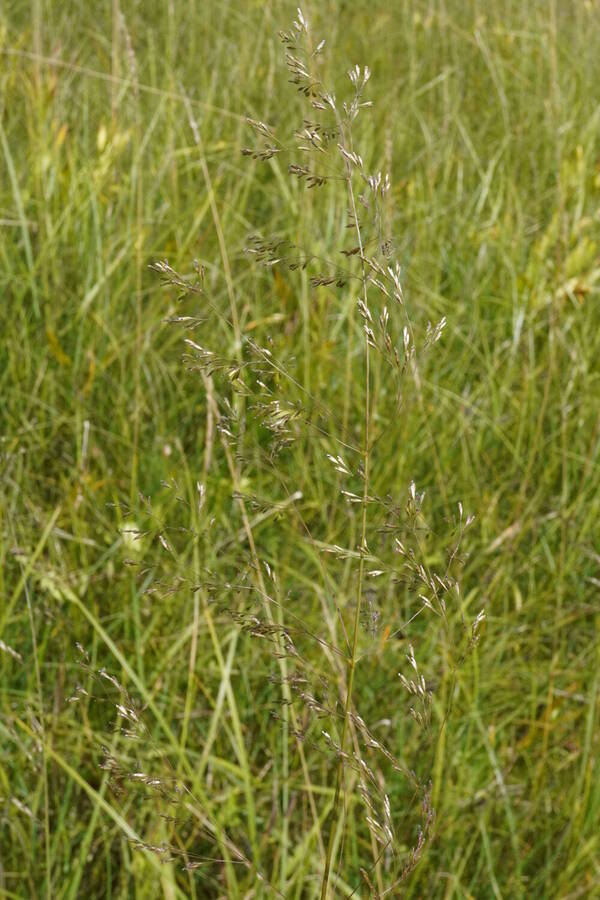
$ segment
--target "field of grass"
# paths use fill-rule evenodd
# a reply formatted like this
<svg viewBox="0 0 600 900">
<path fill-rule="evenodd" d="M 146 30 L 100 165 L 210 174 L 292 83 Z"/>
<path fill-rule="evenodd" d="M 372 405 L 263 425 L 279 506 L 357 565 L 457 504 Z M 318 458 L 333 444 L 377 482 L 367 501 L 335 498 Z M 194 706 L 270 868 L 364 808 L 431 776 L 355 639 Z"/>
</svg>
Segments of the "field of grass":
<svg viewBox="0 0 600 900">
<path fill-rule="evenodd" d="M 350 287 L 311 286 L 309 270 L 261 269 L 244 251 L 251 234 L 288 240 L 319 257 L 337 259 L 346 239 L 346 203 L 335 182 L 311 190 L 288 174 L 284 155 L 261 163 L 241 156 L 255 141 L 247 115 L 291 135 L 307 112 L 288 75 L 278 31 L 289 28 L 296 6 L 282 0 L 4 1 L 0 13 L 0 892 L 2 898 L 318 898 L 334 800 L 336 762 L 321 732 L 337 729 L 307 697 L 286 698 L 285 675 L 296 664 L 278 651 L 284 626 L 331 706 L 343 695 L 343 626 L 353 616 L 358 566 L 355 556 L 323 552 L 360 543 L 360 505 L 344 501 L 345 479 L 326 459 L 340 444 L 361 445 L 365 399 L 362 326 Z M 462 544 L 461 589 L 446 617 L 417 615 L 419 591 L 388 574 L 397 558 L 374 527 L 384 575 L 368 582 L 352 701 L 373 734 L 430 787 L 435 819 L 415 869 L 386 896 L 413 898 L 600 898 L 600 605 L 600 6 L 597 0 L 323 0 L 303 8 L 316 36 L 326 38 L 322 70 L 341 97 L 350 64 L 370 65 L 372 109 L 361 114 L 356 147 L 369 169 L 391 174 L 389 222 L 415 333 L 447 316 L 443 337 L 403 381 L 399 412 L 394 379 L 375 361 L 370 385 L 377 400 L 369 491 L 401 510 L 414 479 L 431 529 L 419 542 L 427 566 L 442 566 L 459 505 L 476 516 Z M 273 458 L 267 431 L 218 366 L 211 378 L 183 359 L 185 332 L 164 320 L 183 315 L 200 317 L 191 337 L 226 359 L 244 360 L 250 338 L 286 364 L 285 395 L 300 414 L 290 425 L 291 441 Z M 329 896 L 376 897 L 392 865 L 387 850 L 376 864 L 355 774 L 349 772 Z M 366 758 L 389 796 L 399 861 L 418 843 L 419 803 L 387 759 L 370 750 Z M 430 728 L 416 728 L 399 676 L 411 644 L 433 695 Z M 187 274 L 199 260 L 209 301 L 165 286 L 148 265 L 161 258 Z M 466 654 L 463 628 L 482 608 L 487 616 L 479 644 Z M 270 595 L 266 605 L 249 598 L 255 583 Z"/>
</svg>

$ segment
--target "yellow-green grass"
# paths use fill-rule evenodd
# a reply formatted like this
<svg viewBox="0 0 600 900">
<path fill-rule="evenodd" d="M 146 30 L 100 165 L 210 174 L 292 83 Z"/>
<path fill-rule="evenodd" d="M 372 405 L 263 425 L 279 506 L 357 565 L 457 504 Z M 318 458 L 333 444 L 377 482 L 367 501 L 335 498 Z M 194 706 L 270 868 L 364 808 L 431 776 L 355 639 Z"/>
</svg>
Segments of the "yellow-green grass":
<svg viewBox="0 0 600 900">
<path fill-rule="evenodd" d="M 240 485 L 234 486 L 219 436 L 210 437 L 211 412 L 201 378 L 184 370 L 180 332 L 163 321 L 183 309 L 146 266 L 161 257 L 185 272 L 198 257 L 215 305 L 227 316 L 234 300 L 243 334 L 272 345 L 317 402 L 323 431 L 345 407 L 347 355 L 360 354 L 360 334 L 347 344 L 351 301 L 325 288 L 311 289 L 306 273 L 266 273 L 253 267 L 243 251 L 249 233 L 278 234 L 329 257 L 340 248 L 344 203 L 330 186 L 309 192 L 288 179 L 285 163 L 245 161 L 246 114 L 290 132 L 303 114 L 287 76 L 276 35 L 296 12 L 284 2 L 8 2 L 0 13 L 0 326 L 0 686 L 0 897 L 262 897 L 255 868 L 237 864 L 227 834 L 287 898 L 317 896 L 325 819 L 333 796 L 332 761 L 310 752 L 307 773 L 293 741 L 283 754 L 276 660 L 258 639 L 240 630 L 224 608 L 234 602 L 222 584 L 250 565 L 235 488 L 272 506 L 296 491 L 303 495 L 276 516 L 250 510 L 259 556 L 277 569 L 284 616 L 300 615 L 307 629 L 320 634 L 333 583 L 340 606 L 353 603 L 356 566 L 322 558 L 311 541 L 356 546 L 360 515 L 341 500 L 327 435 L 309 428 L 278 458 L 275 473 L 261 452 L 265 435 L 252 423 L 244 437 Z M 433 778 L 434 840 L 397 896 L 453 898 L 600 897 L 598 726 L 600 535 L 600 368 L 600 6 L 592 0 L 354 2 L 307 5 L 314 32 L 327 38 L 326 70 L 341 89 L 349 63 L 369 64 L 374 105 L 359 149 L 371 166 L 391 170 L 395 234 L 407 303 L 416 324 L 449 318 L 443 339 L 423 364 L 421 394 L 406 385 L 400 417 L 385 369 L 374 369 L 383 442 L 372 451 L 372 493 L 400 500 L 414 477 L 433 528 L 426 554 L 435 564 L 458 501 L 477 517 L 466 542 L 461 605 L 451 612 L 455 626 L 484 607 L 488 616 L 483 640 L 464 666 L 450 637 L 432 617 L 409 633 L 435 691 L 433 737 L 424 739 L 410 726 L 398 676 L 407 639 L 383 639 L 412 615 L 411 595 L 391 580 L 378 593 L 381 628 L 374 639 L 366 631 L 354 689 L 358 708 L 397 754 Z M 101 745 L 164 774 L 167 758 L 194 796 L 180 822 L 161 818 L 164 806 L 133 788 L 118 796 L 108 788 Z M 116 732 L 114 699 L 81 670 L 77 642 L 138 700 L 151 736 L 136 752 Z M 357 870 L 371 852 L 352 807 L 336 893 L 369 896 Z M 121 529 L 154 527 L 144 497 L 152 498 L 153 516 L 200 533 L 171 532 L 172 557 L 148 536 L 133 542 Z M 192 870 L 131 846 L 135 839 L 224 860 Z M 417 837 L 405 785 L 388 784 L 398 833 L 408 849 Z M 185 311 L 212 317 L 213 342 L 224 356 L 237 353 L 231 331 L 202 304 L 185 301 Z M 360 443 L 364 384 L 356 373 L 349 394 L 347 434 Z M 197 590 L 168 590 L 178 573 L 194 571 Z M 196 513 L 196 480 L 206 483 L 206 505 Z M 318 646 L 304 642 L 318 669 L 327 663 Z M 69 703 L 78 683 L 95 696 Z"/>
</svg>

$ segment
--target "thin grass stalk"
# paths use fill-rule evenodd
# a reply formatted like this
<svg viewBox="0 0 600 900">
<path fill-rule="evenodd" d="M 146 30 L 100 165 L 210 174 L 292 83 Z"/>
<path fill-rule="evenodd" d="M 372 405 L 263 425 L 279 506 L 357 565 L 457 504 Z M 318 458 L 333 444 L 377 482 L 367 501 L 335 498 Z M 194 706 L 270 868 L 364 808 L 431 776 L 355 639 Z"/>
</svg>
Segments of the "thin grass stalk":
<svg viewBox="0 0 600 900">
<path fill-rule="evenodd" d="M 280 862 L 280 891 L 285 897 L 287 876 L 287 869 L 289 854 L 289 829 L 288 812 L 290 799 L 289 782 L 289 727 L 291 694 L 287 680 L 283 683 L 287 701 L 283 704 L 281 715 L 282 737 L 282 775 L 281 794 L 282 816 L 281 855 Z M 282 627 L 284 623 L 282 603 L 278 602 L 276 607 L 277 621 Z M 282 657 L 282 663 L 286 662 L 280 635 L 278 641 L 278 650 Z M 288 675 L 286 666 L 285 670 L 287 679 Z"/>
<path fill-rule="evenodd" d="M 257 584 L 260 594 L 264 601 L 265 612 L 270 623 L 273 624 L 273 614 L 267 598 L 268 594 L 263 576 L 251 526 L 243 496 L 240 491 L 239 476 L 230 448 L 222 432 L 221 441 L 225 455 L 227 464 L 237 495 L 237 500 L 240 510 L 244 529 L 249 547 Z M 323 847 L 321 831 L 318 813 L 315 802 L 312 784 L 302 742 L 297 737 L 297 746 L 308 795 L 308 801 L 317 831 L 319 846 Z M 290 709 L 293 731 L 298 734 L 298 722 L 291 702 L 292 698 L 288 680 L 288 671 L 285 653 L 280 652 L 278 661 L 282 680 L 282 694 L 284 702 L 284 708 Z M 211 397 L 208 401 L 212 404 L 216 423 L 220 421 L 221 416 L 215 398 Z"/>
<path fill-rule="evenodd" d="M 336 826 L 338 821 L 343 777 L 343 757 L 348 729 L 356 665 L 356 659 L 362 602 L 367 523 L 367 507 L 369 491 L 371 402 L 370 397 L 370 351 L 369 338 L 365 334 L 365 402 L 364 413 L 363 484 L 360 553 L 356 604 L 351 641 L 351 653 L 349 657 L 346 696 L 344 710 L 333 806 L 330 815 L 330 831 L 321 889 L 321 900 L 326 900 L 335 840 Z M 354 220 L 361 260 L 363 297 L 366 308 L 368 298 L 363 246 L 352 181 L 352 174 L 348 161 L 345 165 L 346 169 L 348 193 Z"/>
<path fill-rule="evenodd" d="M 36 631 L 30 594 L 26 579 L 23 586 L 26 600 L 31 634 L 38 705 L 38 711 L 42 740 L 42 775 L 44 806 L 44 839 L 46 874 L 45 884 L 46 890 L 46 897 L 51 900 L 52 896 L 52 874 L 50 840 L 49 792 L 48 777 L 48 760 L 44 711 L 43 706 L 43 698 Z"/>
<path fill-rule="evenodd" d="M 117 88 L 120 80 L 120 59 L 119 55 L 120 41 L 120 17 L 119 0 L 113 0 L 112 5 L 112 30 L 111 53 L 111 113 L 113 124 L 116 122 L 117 114 L 117 102 L 118 92 Z"/>
</svg>

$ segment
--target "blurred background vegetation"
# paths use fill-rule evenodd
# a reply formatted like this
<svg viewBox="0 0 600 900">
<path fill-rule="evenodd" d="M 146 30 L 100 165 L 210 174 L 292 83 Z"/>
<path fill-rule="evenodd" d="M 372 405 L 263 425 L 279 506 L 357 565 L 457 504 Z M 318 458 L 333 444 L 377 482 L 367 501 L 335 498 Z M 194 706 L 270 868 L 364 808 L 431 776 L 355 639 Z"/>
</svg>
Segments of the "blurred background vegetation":
<svg viewBox="0 0 600 900">
<path fill-rule="evenodd" d="M 281 0 L 255 2 L 3 0 L 0 22 L 0 324 L 0 735 L 0 895 L 8 897 L 262 897 L 252 872 L 212 863 L 190 872 L 131 846 L 133 840 L 195 848 L 207 840 L 205 817 L 242 836 L 278 884 L 283 826 L 262 781 L 277 778 L 281 728 L 273 716 L 273 657 L 202 596 L 183 590 L 147 591 L 188 568 L 205 567 L 225 579 L 245 564 L 240 514 L 220 442 L 209 443 L 205 386 L 181 364 L 181 334 L 163 322 L 180 309 L 147 265 L 161 257 L 183 272 L 200 259 L 214 303 L 227 312 L 233 291 L 243 332 L 284 352 L 301 384 L 329 408 L 344 402 L 349 305 L 301 273 L 258 273 L 242 251 L 249 233 L 279 234 L 325 256 L 340 246 L 341 206 L 330 188 L 308 192 L 287 178 L 285 163 L 244 161 L 248 114 L 290 134 L 304 114 L 285 70 L 277 32 L 288 27 L 296 6 Z M 303 8 L 316 34 L 327 39 L 325 69 L 340 91 L 349 64 L 369 64 L 374 110 L 363 122 L 359 150 L 370 166 L 391 171 L 396 249 L 403 266 L 406 301 L 416 323 L 449 318 L 444 337 L 422 370 L 422 393 L 407 391 L 399 417 L 382 372 L 376 373 L 385 446 L 374 454 L 373 490 L 402 498 L 414 477 L 436 529 L 444 529 L 459 501 L 477 517 L 468 538 L 458 621 L 486 608 L 484 639 L 467 663 L 455 671 L 452 643 L 433 618 L 410 635 L 434 687 L 437 724 L 452 710 L 440 738 L 429 742 L 410 729 L 397 678 L 406 641 L 385 638 L 408 618 L 410 600 L 387 583 L 377 599 L 380 623 L 371 654 L 357 676 L 356 706 L 408 762 L 421 758 L 432 773 L 436 823 L 433 843 L 398 896 L 451 898 L 600 897 L 598 726 L 600 538 L 600 366 L 600 6 L 596 0 L 433 0 L 324 2 Z M 146 711 L 148 767 L 169 761 L 202 800 L 202 815 L 173 823 L 136 791 L 117 795 L 108 785 L 101 746 L 123 753 L 112 704 L 68 700 L 82 677 L 76 643 L 134 694 Z M 335 473 L 323 463 L 326 437 L 304 434 L 280 457 L 276 478 L 260 457 L 260 435 L 250 427 L 244 437 L 243 490 L 272 506 L 285 500 L 278 478 L 303 495 L 297 505 L 315 540 L 351 547 L 356 515 L 339 498 Z M 323 592 L 320 564 L 297 516 L 253 513 L 257 545 L 309 629 L 320 629 Z M 283 884 L 288 897 L 314 897 L 320 860 L 297 757 L 291 752 L 289 850 Z M 189 527 L 196 479 L 207 485 L 203 538 L 174 540 L 170 564 L 155 540 L 132 541 L 123 527 L 152 528 L 147 496 L 155 517 Z M 320 810 L 326 809 L 332 780 L 325 760 L 311 761 L 311 777 Z M 359 825 L 336 891 L 350 896 L 361 855 Z M 401 787 L 390 785 L 399 830 L 409 848 L 416 838 Z M 352 562 L 336 569 L 340 604 L 352 601 Z M 348 429 L 360 434 L 362 387 L 352 387 Z M 234 352 L 231 334 L 216 321 L 209 325 L 225 356 Z"/>
</svg>

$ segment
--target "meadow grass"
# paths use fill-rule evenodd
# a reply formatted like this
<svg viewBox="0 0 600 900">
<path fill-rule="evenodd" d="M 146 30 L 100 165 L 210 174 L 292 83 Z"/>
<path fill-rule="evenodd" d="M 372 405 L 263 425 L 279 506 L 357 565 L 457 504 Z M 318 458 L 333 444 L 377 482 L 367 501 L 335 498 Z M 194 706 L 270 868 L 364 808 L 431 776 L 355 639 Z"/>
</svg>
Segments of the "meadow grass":
<svg viewBox="0 0 600 900">
<path fill-rule="evenodd" d="M 290 134 L 303 114 L 275 36 L 296 14 L 288 3 L 68 4 L 5 2 L 0 19 L 0 248 L 2 292 L 0 363 L 0 538 L 1 796 L 0 895 L 8 897 L 263 897 L 257 869 L 286 897 L 317 897 L 334 796 L 335 765 L 309 743 L 320 724 L 296 709 L 309 740 L 294 742 L 281 705 L 283 674 L 271 648 L 251 633 L 239 595 L 233 609 L 228 583 L 252 569 L 250 533 L 261 560 L 275 570 L 273 624 L 292 626 L 296 614 L 310 634 L 341 639 L 331 599 L 353 612 L 357 561 L 331 559 L 322 549 L 359 544 L 361 514 L 340 497 L 341 478 L 325 459 L 340 418 L 349 444 L 361 442 L 364 412 L 361 327 L 350 297 L 310 283 L 310 274 L 253 267 L 244 252 L 250 234 L 275 234 L 328 258 L 340 248 L 343 206 L 333 185 L 307 191 L 279 160 L 247 161 L 248 115 Z M 354 2 L 305 6 L 315 33 L 328 41 L 322 64 L 329 83 L 341 91 L 348 64 L 370 65 L 373 107 L 361 128 L 360 151 L 370 169 L 391 171 L 391 231 L 415 328 L 448 317 L 443 337 L 420 368 L 420 390 L 405 390 L 399 415 L 393 386 L 379 363 L 371 374 L 378 412 L 369 491 L 402 504 L 414 479 L 433 530 L 423 544 L 426 564 L 439 567 L 458 504 L 477 516 L 465 540 L 461 598 L 445 627 L 433 616 L 403 628 L 415 610 L 412 593 L 388 578 L 364 599 L 378 617 L 373 633 L 363 628 L 353 698 L 369 728 L 421 776 L 432 775 L 433 835 L 416 867 L 392 896 L 453 898 L 600 897 L 598 730 L 600 531 L 599 458 L 600 10 L 596 2 L 436 0 L 398 4 Z M 207 382 L 183 363 L 181 333 L 164 319 L 183 314 L 206 318 L 224 360 L 240 355 L 240 335 L 271 347 L 312 402 L 310 421 L 270 467 L 264 428 L 248 417 L 247 431 L 228 454 Z M 364 816 L 348 793 L 342 866 L 333 871 L 334 896 L 371 896 L 358 871 L 371 854 Z M 431 735 L 412 726 L 400 681 L 410 640 L 433 692 Z M 217 318 L 194 296 L 179 302 L 147 266 L 164 257 L 179 272 L 200 260 Z M 387 778 L 397 834 L 406 854 L 416 842 L 418 817 L 406 783 Z M 176 803 L 117 774 L 126 764 L 187 787 Z M 461 622 L 486 611 L 484 638 L 462 665 Z M 122 726 L 143 708 L 142 749 L 127 743 Z M 300 647 L 321 677 L 327 655 L 304 635 Z M 178 849 L 169 863 L 148 848 Z M 117 715 L 123 692 L 136 704 Z"/>
</svg>

